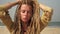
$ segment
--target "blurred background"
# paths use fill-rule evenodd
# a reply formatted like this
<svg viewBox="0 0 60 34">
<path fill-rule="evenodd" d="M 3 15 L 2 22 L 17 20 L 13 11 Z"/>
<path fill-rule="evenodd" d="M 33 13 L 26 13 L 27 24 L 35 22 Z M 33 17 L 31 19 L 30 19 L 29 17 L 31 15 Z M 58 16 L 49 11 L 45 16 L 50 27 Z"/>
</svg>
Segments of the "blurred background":
<svg viewBox="0 0 60 34">
<path fill-rule="evenodd" d="M 45 34 L 43 33 L 48 34 L 60 34 L 59 30 L 60 32 L 60 3 L 59 5 L 60 1 L 60 0 L 38 0 L 38 2 L 46 5 L 52 8 L 53 8 L 53 14 L 52 19 L 48 25 L 41 33 L 41 34 Z M 10 15 L 13 21 L 14 21 L 14 16 L 16 9 L 17 6 L 15 6 L 10 9 L 9 10 Z M 2 31 L 3 30 L 7 30 L 5 26 L 0 19 L 0 34 L 2 34 Z M 1 5 L 5 4 L 9 2 L 13 2 L 17 0 L 0 0 L 0 5 Z M 41 13 L 42 15 L 42 10 Z M 3 31 L 5 32 L 7 31 Z M 1 30 L 1 29 L 2 29 L 2 30 Z"/>
</svg>

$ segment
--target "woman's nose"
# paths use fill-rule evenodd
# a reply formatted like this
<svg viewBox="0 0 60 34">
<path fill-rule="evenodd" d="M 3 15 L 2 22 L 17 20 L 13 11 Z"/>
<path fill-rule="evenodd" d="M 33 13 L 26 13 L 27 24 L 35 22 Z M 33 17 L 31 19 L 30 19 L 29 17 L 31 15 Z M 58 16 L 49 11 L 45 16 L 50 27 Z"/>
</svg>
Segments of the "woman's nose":
<svg viewBox="0 0 60 34">
<path fill-rule="evenodd" d="M 24 15 L 28 15 L 28 12 L 26 10 Z"/>
</svg>

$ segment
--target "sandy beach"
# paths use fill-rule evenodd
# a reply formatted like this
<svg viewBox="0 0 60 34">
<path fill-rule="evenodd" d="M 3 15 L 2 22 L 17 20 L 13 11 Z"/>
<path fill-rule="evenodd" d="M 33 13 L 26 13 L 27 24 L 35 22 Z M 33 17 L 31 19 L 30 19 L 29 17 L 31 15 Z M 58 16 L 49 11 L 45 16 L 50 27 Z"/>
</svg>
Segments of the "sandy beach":
<svg viewBox="0 0 60 34">
<path fill-rule="evenodd" d="M 47 27 L 40 33 L 43 34 L 60 34 L 60 27 Z M 0 34 L 10 34 L 8 30 L 5 26 L 0 26 Z"/>
<path fill-rule="evenodd" d="M 40 33 L 43 34 L 60 34 L 60 27 L 56 27 L 58 26 L 54 27 L 47 27 Z"/>
</svg>

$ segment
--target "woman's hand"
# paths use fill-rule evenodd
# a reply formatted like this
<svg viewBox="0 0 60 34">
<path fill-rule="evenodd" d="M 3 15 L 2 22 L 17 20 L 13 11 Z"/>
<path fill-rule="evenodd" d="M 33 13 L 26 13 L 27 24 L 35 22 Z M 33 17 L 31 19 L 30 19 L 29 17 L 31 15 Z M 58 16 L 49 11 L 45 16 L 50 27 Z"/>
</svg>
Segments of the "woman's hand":
<svg viewBox="0 0 60 34">
<path fill-rule="evenodd" d="M 43 9 L 41 10 L 51 12 L 53 9 L 50 7 L 40 3 L 40 9 Z"/>
<path fill-rule="evenodd" d="M 23 0 L 16 0 L 18 3 L 18 4 Z"/>
<path fill-rule="evenodd" d="M 20 0 L 16 0 L 15 2 L 11 2 L 6 4 L 5 7 L 7 9 L 9 9 L 14 6 L 20 3 L 22 1 Z"/>
<path fill-rule="evenodd" d="M 16 2 L 10 2 L 4 5 L 5 9 L 7 10 L 16 5 L 20 2 L 18 1 L 14 1 Z"/>
<path fill-rule="evenodd" d="M 16 1 L 20 1 L 22 0 L 18 0 Z"/>
</svg>

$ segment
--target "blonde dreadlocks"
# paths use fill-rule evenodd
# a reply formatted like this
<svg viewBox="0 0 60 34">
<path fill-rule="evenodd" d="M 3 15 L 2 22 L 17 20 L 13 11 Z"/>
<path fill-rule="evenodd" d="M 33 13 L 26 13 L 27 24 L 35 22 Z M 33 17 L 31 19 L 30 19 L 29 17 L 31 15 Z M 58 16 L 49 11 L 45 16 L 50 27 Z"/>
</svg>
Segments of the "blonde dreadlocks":
<svg viewBox="0 0 60 34">
<path fill-rule="evenodd" d="M 28 28 L 26 32 L 27 34 L 40 34 L 40 8 L 39 8 L 39 4 L 38 3 L 37 0 L 22 0 L 18 6 L 16 11 L 16 14 L 15 14 L 15 31 L 14 31 L 14 34 L 17 34 L 17 31 L 19 34 L 23 34 L 21 33 L 21 20 L 19 20 L 19 18 L 17 17 L 19 9 L 21 7 L 22 4 L 28 4 L 28 5 L 31 5 L 33 9 L 33 15 L 31 19 L 30 25 L 28 26 Z M 19 29 L 17 30 L 17 29 Z M 19 31 L 18 31 L 19 30 Z"/>
</svg>

